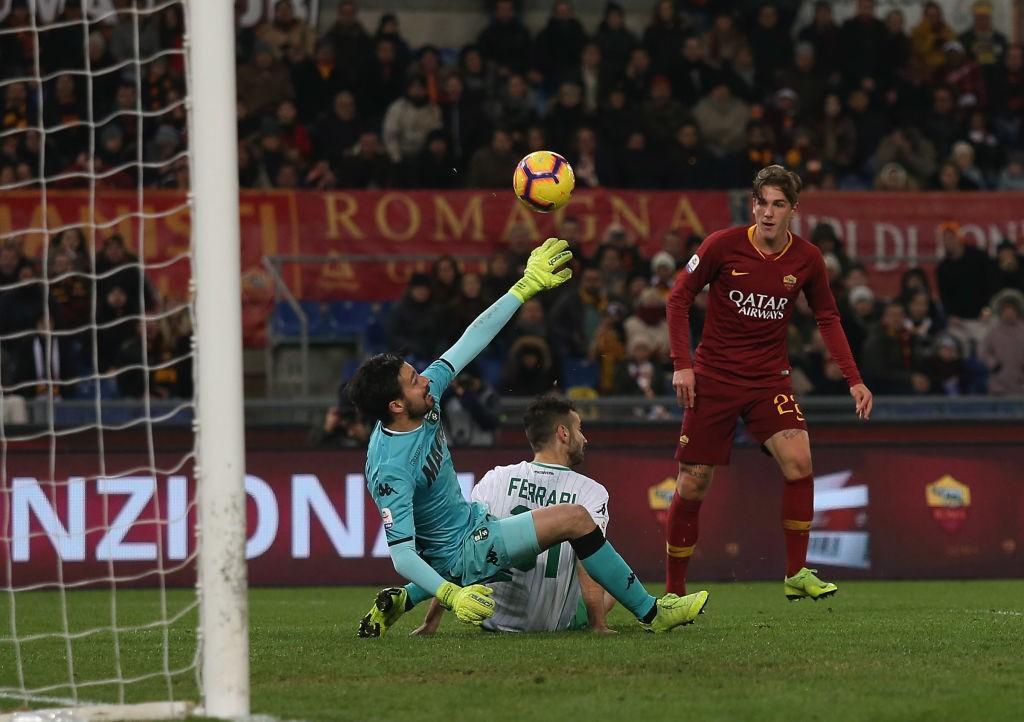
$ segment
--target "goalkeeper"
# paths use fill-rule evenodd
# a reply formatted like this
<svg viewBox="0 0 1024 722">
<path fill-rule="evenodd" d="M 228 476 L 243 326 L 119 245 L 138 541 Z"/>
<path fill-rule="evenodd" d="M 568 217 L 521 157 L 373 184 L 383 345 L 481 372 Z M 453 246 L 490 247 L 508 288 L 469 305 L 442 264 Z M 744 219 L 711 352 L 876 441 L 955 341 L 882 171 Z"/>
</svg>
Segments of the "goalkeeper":
<svg viewBox="0 0 1024 722">
<path fill-rule="evenodd" d="M 495 336 L 524 302 L 539 291 L 555 288 L 570 278 L 571 270 L 562 267 L 572 258 L 566 241 L 551 238 L 531 253 L 522 279 L 474 321 L 455 344 L 421 374 L 395 354 L 381 353 L 363 362 L 349 383 L 350 395 L 365 419 L 373 425 L 364 472 L 368 488 L 381 514 L 393 563 L 399 574 L 410 582 L 405 587 L 380 591 L 359 627 L 359 636 L 374 637 L 384 635 L 400 616 L 418 603 L 433 596 L 463 622 L 480 624 L 494 613 L 495 605 L 487 581 L 509 578 L 511 568 L 531 568 L 540 552 L 567 540 L 586 572 L 639 620 L 648 631 L 663 632 L 693 621 L 707 603 L 707 591 L 680 597 L 669 594 L 657 600 L 649 594 L 626 563 L 605 538 L 586 508 L 577 504 L 559 504 L 500 520 L 490 516 L 484 506 L 463 500 L 440 420 L 439 399 L 450 382 Z"/>
</svg>

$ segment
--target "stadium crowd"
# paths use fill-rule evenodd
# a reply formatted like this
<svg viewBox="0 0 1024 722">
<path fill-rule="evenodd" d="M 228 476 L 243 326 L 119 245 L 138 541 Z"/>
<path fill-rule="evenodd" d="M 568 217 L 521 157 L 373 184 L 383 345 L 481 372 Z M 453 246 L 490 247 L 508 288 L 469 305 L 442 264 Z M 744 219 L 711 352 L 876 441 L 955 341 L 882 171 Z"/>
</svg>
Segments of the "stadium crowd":
<svg viewBox="0 0 1024 722">
<path fill-rule="evenodd" d="M 973 2 L 971 28 L 956 35 L 935 2 L 925 3 L 922 22 L 909 29 L 899 8 L 877 18 L 872 0 L 857 0 L 855 17 L 837 24 L 829 2 L 816 2 L 811 23 L 796 28 L 797 3 L 719 3 L 713 14 L 696 2 L 657 1 L 642 34 L 629 29 L 622 5 L 608 1 L 600 26 L 588 33 L 567 2 L 555 1 L 547 25 L 535 36 L 525 27 L 513 0 L 496 0 L 487 28 L 456 52 L 431 46 L 409 48 L 396 14 L 384 14 L 372 35 L 360 21 L 356 2 L 341 1 L 333 24 L 320 36 L 282 0 L 265 22 L 237 33 L 239 176 L 243 188 L 507 187 L 516 161 L 526 151 L 551 148 L 571 159 L 579 187 L 699 189 L 746 187 L 757 168 L 779 161 L 801 174 L 808 189 L 1024 189 L 1024 51 L 992 27 L 990 0 Z M 34 30 L 25 0 L 14 0 L 0 35 L 2 93 L 0 187 L 35 188 L 42 171 L 50 188 L 184 188 L 188 182 L 182 10 L 177 4 L 135 19 L 129 0 L 116 0 L 117 22 L 84 23 L 79 2 L 67 2 L 55 26 Z M 877 298 L 867 269 L 845 258 L 841 239 L 825 225 L 813 237 L 826 253 L 848 334 L 866 376 L 879 393 L 1024 392 L 1021 327 L 1024 261 L 1011 238 L 992 259 L 962 239 L 953 225 L 944 230 L 945 257 L 937 270 L 937 293 L 927 273 L 908 271 L 897 299 Z M 578 359 L 597 365 L 597 391 L 655 396 L 668 390 L 664 295 L 697 241 L 668 233 L 653 258 L 643 256 L 637 239 L 614 227 L 563 292 L 526 304 L 502 339 L 501 393 L 532 395 L 563 378 Z M 457 259 L 440 259 L 430 277 L 416 277 L 392 311 L 396 342 L 419 357 L 429 358 L 510 282 L 524 257 L 521 239 L 511 237 L 508 254 L 495 254 L 485 275 L 461 273 Z M 25 258 L 19 239 L 6 239 L 0 258 L 0 304 L 18 304 L 19 313 L 3 313 L 3 333 L 30 335 L 47 317 L 53 329 L 77 327 L 92 306 L 88 277 L 67 276 L 66 268 L 98 273 L 108 247 L 130 256 L 117 235 L 105 240 L 94 269 L 77 268 L 75 251 L 63 252 L 70 230 L 50 240 L 50 262 Z M 845 392 L 805 308 L 799 309 L 791 329 L 791 353 L 807 393 Z M 114 273 L 95 288 L 97 320 L 165 305 L 151 296 L 134 259 L 134 288 L 118 287 Z M 114 368 L 126 339 L 102 341 L 61 335 L 61 365 Z M 21 364 L 5 363 L 5 386 L 20 382 L 27 395 L 44 370 L 39 337 L 3 351 Z M 42 285 L 25 282 L 45 269 L 54 278 L 48 315 L 39 300 L 14 300 Z M 152 329 L 154 353 L 171 354 L 185 341 L 182 331 Z M 170 384 L 150 383 L 170 396 L 189 391 L 183 372 Z M 570 241 L 579 241 L 571 220 L 560 230 Z M 116 392 L 141 394 L 137 379 Z M 30 79 L 39 72 L 48 79 L 40 90 Z"/>
</svg>

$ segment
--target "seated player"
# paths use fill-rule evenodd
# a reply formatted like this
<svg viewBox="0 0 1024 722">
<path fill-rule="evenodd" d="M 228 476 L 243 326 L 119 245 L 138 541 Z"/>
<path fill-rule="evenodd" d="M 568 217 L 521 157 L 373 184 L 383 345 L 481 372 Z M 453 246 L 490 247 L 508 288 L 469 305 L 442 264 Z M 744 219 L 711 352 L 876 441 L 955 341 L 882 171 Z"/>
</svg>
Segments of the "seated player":
<svg viewBox="0 0 1024 722">
<path fill-rule="evenodd" d="M 495 612 L 492 590 L 482 583 L 507 577 L 510 569 L 534 564 L 540 552 L 567 540 L 589 575 L 636 616 L 648 631 L 665 632 L 693 621 L 705 606 L 708 595 L 703 591 L 684 597 L 668 595 L 656 600 L 606 539 L 586 508 L 579 504 L 556 504 L 504 519 L 496 519 L 480 504 L 466 502 L 461 493 L 441 422 L 438 400 L 451 381 L 494 337 L 525 301 L 540 291 L 557 287 L 572 275 L 564 266 L 571 258 L 567 242 L 551 238 L 530 254 L 523 278 L 476 319 L 457 342 L 421 374 L 395 354 L 381 353 L 364 362 L 350 381 L 350 394 L 366 421 L 373 424 L 364 472 L 368 488 L 381 513 L 394 567 L 411 585 L 380 592 L 359 627 L 360 637 L 382 636 L 409 608 L 433 595 L 463 622 L 480 624 Z"/>
<path fill-rule="evenodd" d="M 472 500 L 485 506 L 494 517 L 504 518 L 560 503 L 575 503 L 584 506 L 603 534 L 609 521 L 608 492 L 600 483 L 571 470 L 583 461 L 587 441 L 582 432 L 580 418 L 572 401 L 549 393 L 530 403 L 524 418 L 527 439 L 534 451 L 533 461 L 490 469 L 473 489 Z M 519 632 L 557 631 L 588 628 L 598 633 L 613 633 L 605 624 L 606 613 L 615 600 L 592 580 L 569 545 L 560 544 L 538 555 L 534 568 L 513 571 L 510 581 L 493 583 L 495 613 L 481 625 L 488 631 Z M 412 634 L 430 634 L 436 631 L 444 611 L 435 598 L 423 622 Z"/>
</svg>

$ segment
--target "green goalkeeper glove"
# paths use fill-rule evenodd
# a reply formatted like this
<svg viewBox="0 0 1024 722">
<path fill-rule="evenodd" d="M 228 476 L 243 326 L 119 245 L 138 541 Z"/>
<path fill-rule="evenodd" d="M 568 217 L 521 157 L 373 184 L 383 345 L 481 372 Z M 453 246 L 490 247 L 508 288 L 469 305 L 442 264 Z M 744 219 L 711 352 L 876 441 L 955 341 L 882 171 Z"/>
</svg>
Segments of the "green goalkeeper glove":
<svg viewBox="0 0 1024 722">
<path fill-rule="evenodd" d="M 443 607 L 453 612 L 460 621 L 478 625 L 494 614 L 495 604 L 491 597 L 492 589 L 481 584 L 477 584 L 462 588 L 450 582 L 445 582 L 439 587 L 436 596 Z"/>
<path fill-rule="evenodd" d="M 568 267 L 555 271 L 561 266 L 571 260 L 572 254 L 568 249 L 568 241 L 550 238 L 532 251 L 527 262 L 523 278 L 516 283 L 509 291 L 523 303 L 541 290 L 553 289 L 571 278 L 573 272 Z"/>
</svg>

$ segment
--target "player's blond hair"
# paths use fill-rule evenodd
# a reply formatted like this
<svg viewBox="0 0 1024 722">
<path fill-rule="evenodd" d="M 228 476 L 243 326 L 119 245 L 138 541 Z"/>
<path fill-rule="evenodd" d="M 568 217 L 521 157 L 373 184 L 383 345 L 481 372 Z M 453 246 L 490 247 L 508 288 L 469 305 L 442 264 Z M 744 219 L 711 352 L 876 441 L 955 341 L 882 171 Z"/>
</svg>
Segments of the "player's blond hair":
<svg viewBox="0 0 1024 722">
<path fill-rule="evenodd" d="M 792 205 L 796 205 L 802 186 L 802 181 L 798 174 L 778 164 L 772 164 L 759 171 L 753 180 L 752 191 L 754 199 L 759 201 L 763 200 L 763 188 L 768 187 L 776 187 L 784 194 L 788 202 Z"/>
</svg>

